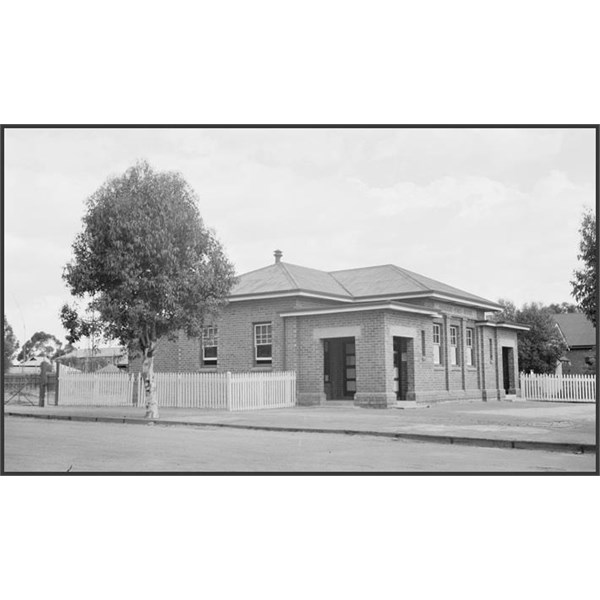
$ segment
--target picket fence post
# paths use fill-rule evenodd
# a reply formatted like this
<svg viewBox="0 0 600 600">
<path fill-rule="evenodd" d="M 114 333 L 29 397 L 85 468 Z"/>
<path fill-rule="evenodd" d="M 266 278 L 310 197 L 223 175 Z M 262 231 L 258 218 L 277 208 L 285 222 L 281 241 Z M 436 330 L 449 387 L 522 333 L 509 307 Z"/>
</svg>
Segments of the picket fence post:
<svg viewBox="0 0 600 600">
<path fill-rule="evenodd" d="M 231 372 L 227 370 L 226 375 L 226 407 L 228 411 L 231 411 L 232 389 L 232 381 Z"/>
<path fill-rule="evenodd" d="M 59 397 L 60 375 L 60 362 L 56 361 L 56 377 L 55 398 L 55 406 L 58 406 L 59 401 Z"/>
</svg>

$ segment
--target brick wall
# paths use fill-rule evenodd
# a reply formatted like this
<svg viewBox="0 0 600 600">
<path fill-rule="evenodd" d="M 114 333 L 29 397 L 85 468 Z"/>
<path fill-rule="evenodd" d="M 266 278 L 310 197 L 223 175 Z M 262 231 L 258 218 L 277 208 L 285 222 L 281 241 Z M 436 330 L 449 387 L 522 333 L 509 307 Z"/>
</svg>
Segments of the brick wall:
<svg viewBox="0 0 600 600">
<path fill-rule="evenodd" d="M 360 402 L 361 396 L 370 405 L 367 396 L 375 398 L 386 404 L 382 400 L 387 392 L 384 372 L 386 363 L 385 356 L 387 349 L 382 342 L 384 331 L 384 317 L 382 311 L 362 311 L 349 313 L 305 316 L 298 318 L 297 362 L 298 366 L 297 383 L 300 402 L 309 404 L 325 402 L 324 385 L 324 351 L 323 340 L 342 337 L 354 337 L 356 346 L 356 375 L 357 387 L 355 398 Z M 351 328 L 359 329 L 358 335 L 352 335 Z M 326 329 L 330 333 L 318 333 Z"/>
<path fill-rule="evenodd" d="M 289 329 L 289 334 L 284 336 L 284 319 L 278 316 L 281 312 L 340 304 L 338 302 L 299 297 L 280 298 L 229 303 L 215 322 L 207 322 L 206 326 L 214 325 L 218 326 L 218 361 L 216 366 L 202 365 L 201 338 L 189 338 L 182 332 L 172 341 L 164 338 L 159 341 L 154 363 L 156 372 L 165 372 L 230 371 L 235 372 L 257 370 L 296 370 L 295 355 L 295 323 L 285 323 L 285 327 Z M 273 338 L 272 354 L 273 358 L 272 365 L 258 365 L 255 360 L 254 333 L 254 323 L 271 322 Z M 141 372 L 141 357 L 130 361 L 130 372 Z"/>
<path fill-rule="evenodd" d="M 446 303 L 435 302 L 435 309 L 442 314 L 441 318 L 383 310 L 282 318 L 278 314 L 300 309 L 321 308 L 327 305 L 344 305 L 334 301 L 326 302 L 317 299 L 288 297 L 279 299 L 257 300 L 229 303 L 215 322 L 205 324 L 218 326 L 218 365 L 207 367 L 202 364 L 200 339 L 191 339 L 181 332 L 176 341 L 161 340 L 155 358 L 155 368 L 157 372 L 290 370 L 296 370 L 298 397 L 308 404 L 325 402 L 323 336 L 315 335 L 315 330 L 331 328 L 355 329 L 360 334 L 338 335 L 334 337 L 356 337 L 357 388 L 355 399 L 358 404 L 373 406 L 386 406 L 396 402 L 393 387 L 393 336 L 408 338 L 408 399 L 426 402 L 454 399 L 496 399 L 501 396 L 499 390 L 502 386 L 502 346 L 512 346 L 516 355 L 516 333 L 489 327 L 475 327 L 475 320 L 483 317 L 483 312 Z M 255 360 L 254 324 L 269 321 L 272 325 L 272 365 L 257 364 Z M 442 326 L 442 365 L 433 365 L 433 322 Z M 458 366 L 449 365 L 450 326 L 458 327 Z M 473 367 L 465 365 L 465 351 L 466 327 L 474 330 Z M 130 369 L 135 372 L 140 370 L 141 362 L 139 358 L 130 362 Z M 494 358 L 489 357 L 489 339 L 492 339 Z M 433 301 L 420 301 L 433 308 Z M 516 381 L 518 381 L 518 367 L 515 363 Z"/>
<path fill-rule="evenodd" d="M 595 348 L 587 348 L 583 349 L 578 348 L 566 351 L 565 356 L 570 362 L 570 364 L 563 363 L 562 374 L 584 374 L 588 375 L 592 374 L 596 374 L 596 353 Z M 586 362 L 586 358 L 593 360 L 593 364 L 589 364 Z"/>
</svg>

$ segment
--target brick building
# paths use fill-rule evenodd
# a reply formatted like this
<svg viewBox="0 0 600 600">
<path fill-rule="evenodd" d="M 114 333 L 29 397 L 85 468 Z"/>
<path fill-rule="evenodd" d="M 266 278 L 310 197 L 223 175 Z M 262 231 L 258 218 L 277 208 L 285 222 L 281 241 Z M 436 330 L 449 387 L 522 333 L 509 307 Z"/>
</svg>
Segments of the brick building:
<svg viewBox="0 0 600 600">
<path fill-rule="evenodd" d="M 427 402 L 460 399 L 495 400 L 518 394 L 517 331 L 528 328 L 513 324 L 492 322 L 485 319 L 485 313 L 501 310 L 498 304 L 393 265 L 325 272 L 283 262 L 281 251 L 275 251 L 275 262 L 266 267 L 241 275 L 220 318 L 215 323 L 207 323 L 201 339 L 190 339 L 181 334 L 176 342 L 162 341 L 155 357 L 155 370 L 159 372 L 295 370 L 297 375 L 298 403 L 302 405 L 326 404 L 330 401 L 345 400 L 361 406 L 386 407 L 401 401 Z"/>
</svg>

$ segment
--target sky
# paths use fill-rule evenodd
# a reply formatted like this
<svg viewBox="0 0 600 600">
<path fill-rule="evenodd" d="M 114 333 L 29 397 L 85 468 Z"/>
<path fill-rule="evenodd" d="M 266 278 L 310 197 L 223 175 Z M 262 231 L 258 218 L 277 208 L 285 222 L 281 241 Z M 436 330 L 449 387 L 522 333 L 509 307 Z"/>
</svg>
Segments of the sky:
<svg viewBox="0 0 600 600">
<path fill-rule="evenodd" d="M 271 264 L 275 248 L 283 251 L 283 261 L 326 271 L 392 263 L 494 301 L 506 297 L 519 305 L 526 302 L 572 302 L 570 280 L 578 264 L 579 227 L 584 209 L 595 209 L 595 130 L 589 129 L 337 129 L 5 129 L 4 299 L 6 316 L 21 344 L 41 329 L 65 340 L 58 313 L 62 304 L 73 301 L 60 275 L 71 256 L 71 246 L 80 228 L 86 200 L 108 177 L 120 175 L 139 159 L 147 159 L 156 170 L 179 170 L 198 194 L 200 212 L 206 225 L 214 229 L 239 274 Z"/>
</svg>

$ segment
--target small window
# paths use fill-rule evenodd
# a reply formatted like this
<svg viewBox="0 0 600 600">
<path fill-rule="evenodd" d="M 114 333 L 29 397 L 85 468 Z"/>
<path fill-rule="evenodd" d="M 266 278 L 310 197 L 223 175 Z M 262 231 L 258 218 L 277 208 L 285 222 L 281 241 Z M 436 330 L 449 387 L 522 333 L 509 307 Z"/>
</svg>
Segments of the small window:
<svg viewBox="0 0 600 600">
<path fill-rule="evenodd" d="M 210 326 L 203 329 L 202 334 L 202 352 L 203 364 L 207 366 L 217 366 L 218 335 L 218 331 L 217 327 Z"/>
<path fill-rule="evenodd" d="M 441 326 L 438 324 L 433 324 L 433 354 L 434 364 L 441 364 Z"/>
<path fill-rule="evenodd" d="M 489 350 L 490 362 L 493 362 L 494 355 L 493 348 L 493 342 L 492 338 L 489 338 Z"/>
<path fill-rule="evenodd" d="M 454 326 L 450 326 L 450 365 L 454 366 L 458 365 L 458 350 L 457 352 L 458 344 L 458 327 Z"/>
<path fill-rule="evenodd" d="M 254 328 L 255 340 L 255 360 L 257 364 L 266 365 L 272 363 L 272 327 L 271 323 L 263 323 L 259 324 L 255 324 Z"/>
<path fill-rule="evenodd" d="M 473 366 L 473 345 L 474 331 L 470 328 L 466 328 L 466 352 L 465 357 L 467 366 Z"/>
<path fill-rule="evenodd" d="M 422 357 L 426 357 L 426 334 L 424 330 L 421 330 L 421 337 L 422 353 Z"/>
</svg>

